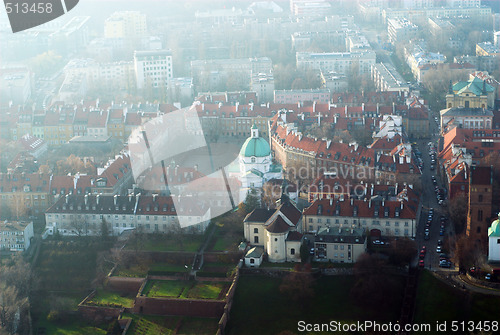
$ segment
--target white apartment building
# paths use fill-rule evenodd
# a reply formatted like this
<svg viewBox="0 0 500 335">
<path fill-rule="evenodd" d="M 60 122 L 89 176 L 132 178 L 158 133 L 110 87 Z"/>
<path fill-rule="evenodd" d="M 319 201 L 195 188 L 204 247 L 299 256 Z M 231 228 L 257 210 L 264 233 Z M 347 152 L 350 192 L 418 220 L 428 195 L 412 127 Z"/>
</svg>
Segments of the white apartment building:
<svg viewBox="0 0 500 335">
<path fill-rule="evenodd" d="M 104 25 L 104 38 L 119 38 L 124 39 L 141 37 L 147 34 L 147 28 L 146 15 L 141 13 L 137 11 L 122 11 L 118 12 L 115 12 L 109 17 L 105 20 Z"/>
<path fill-rule="evenodd" d="M 142 89 L 148 86 L 156 88 L 157 87 L 166 87 L 169 80 L 173 78 L 172 54 L 170 50 L 155 50 L 151 51 L 134 51 L 134 65 L 137 87 L 138 89 Z"/>
<path fill-rule="evenodd" d="M 376 61 L 376 53 L 370 50 L 371 51 L 359 52 L 348 52 L 342 53 L 338 52 L 332 53 L 320 53 L 298 52 L 296 54 L 297 67 L 305 69 L 317 69 L 326 72 L 333 71 L 340 74 L 349 74 L 352 69 L 358 69 L 358 73 L 361 74 L 370 73 L 372 64 L 373 66 Z"/>
<path fill-rule="evenodd" d="M 33 224 L 32 222 L 16 222 L 2 221 L 0 224 L 0 250 L 18 251 L 22 251 L 26 250 L 30 247 L 31 241 L 34 235 Z"/>
</svg>

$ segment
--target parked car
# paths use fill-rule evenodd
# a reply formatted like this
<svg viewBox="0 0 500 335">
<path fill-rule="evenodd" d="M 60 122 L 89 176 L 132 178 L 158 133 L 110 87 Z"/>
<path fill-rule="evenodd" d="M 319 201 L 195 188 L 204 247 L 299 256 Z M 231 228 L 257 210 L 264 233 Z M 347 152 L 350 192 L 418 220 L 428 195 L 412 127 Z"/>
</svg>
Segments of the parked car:
<svg viewBox="0 0 500 335">
<path fill-rule="evenodd" d="M 436 249 L 436 251 L 437 253 L 441 253 L 442 249 L 441 246 L 438 245 Z"/>
<path fill-rule="evenodd" d="M 425 265 L 424 260 L 419 260 L 418 266 L 421 268 L 423 268 Z"/>
</svg>

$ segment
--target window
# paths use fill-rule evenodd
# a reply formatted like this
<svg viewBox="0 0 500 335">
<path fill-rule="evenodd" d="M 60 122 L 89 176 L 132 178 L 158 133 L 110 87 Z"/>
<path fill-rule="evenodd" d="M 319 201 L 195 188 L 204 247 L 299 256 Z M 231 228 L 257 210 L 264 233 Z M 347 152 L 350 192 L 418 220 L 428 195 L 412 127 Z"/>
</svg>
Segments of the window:
<svg viewBox="0 0 500 335">
<path fill-rule="evenodd" d="M 478 201 L 481 202 L 483 201 L 483 196 L 481 193 L 478 198 Z"/>
<path fill-rule="evenodd" d="M 483 212 L 482 210 L 478 210 L 477 217 L 478 221 L 482 221 L 483 219 Z M 479 226 L 478 228 L 480 228 Z"/>
<path fill-rule="evenodd" d="M 258 233 L 258 228 L 254 228 L 254 233 Z"/>
<path fill-rule="evenodd" d="M 290 251 L 291 256 L 292 255 L 295 255 L 295 250 L 293 247 Z"/>
<path fill-rule="evenodd" d="M 277 238 L 274 239 L 276 243 L 278 240 Z"/>
<path fill-rule="evenodd" d="M 254 243 L 259 243 L 259 237 L 258 236 L 254 236 Z"/>
</svg>

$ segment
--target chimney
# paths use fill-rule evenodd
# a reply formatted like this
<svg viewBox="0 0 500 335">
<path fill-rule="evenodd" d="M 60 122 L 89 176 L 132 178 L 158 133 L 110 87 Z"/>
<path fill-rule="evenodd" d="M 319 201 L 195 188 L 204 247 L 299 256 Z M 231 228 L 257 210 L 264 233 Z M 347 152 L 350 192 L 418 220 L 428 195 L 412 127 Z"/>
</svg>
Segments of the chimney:
<svg viewBox="0 0 500 335">
<path fill-rule="evenodd" d="M 114 195 L 113 200 L 114 198 L 114 204 L 116 207 L 117 203 L 118 195 Z"/>
<path fill-rule="evenodd" d="M 373 196 L 374 189 L 374 185 L 372 182 L 371 187 L 371 196 Z"/>
<path fill-rule="evenodd" d="M 365 104 L 363 101 L 362 106 L 362 112 L 366 111 L 365 110 Z"/>
<path fill-rule="evenodd" d="M 130 194 L 128 195 L 129 201 L 130 202 L 132 202 L 132 198 L 133 196 L 134 195 Z"/>
<path fill-rule="evenodd" d="M 67 205 L 69 202 L 69 196 L 67 193 L 65 196 L 65 201 Z"/>
<path fill-rule="evenodd" d="M 154 203 L 155 201 L 156 203 L 157 199 L 158 194 L 153 194 L 152 197 Z"/>
<path fill-rule="evenodd" d="M 383 197 L 382 201 L 382 205 L 383 207 L 385 203 L 385 199 Z"/>
<path fill-rule="evenodd" d="M 100 197 L 100 196 L 98 193 L 96 196 L 96 201 L 97 205 L 99 205 Z"/>
<path fill-rule="evenodd" d="M 371 197 L 369 200 L 369 208 L 371 208 Z"/>
<path fill-rule="evenodd" d="M 88 194 L 85 194 L 84 198 L 84 202 L 87 207 L 88 204 Z"/>
<path fill-rule="evenodd" d="M 403 209 L 403 201 L 401 201 L 401 207 L 400 207 L 402 211 Z"/>
<path fill-rule="evenodd" d="M 351 199 L 351 206 L 353 206 L 353 198 L 351 197 L 350 201 Z"/>
<path fill-rule="evenodd" d="M 333 203 L 333 199 L 331 198 L 330 198 L 330 205 L 331 207 Z"/>
<path fill-rule="evenodd" d="M 397 196 L 398 192 L 398 183 L 395 183 L 395 193 Z"/>
</svg>

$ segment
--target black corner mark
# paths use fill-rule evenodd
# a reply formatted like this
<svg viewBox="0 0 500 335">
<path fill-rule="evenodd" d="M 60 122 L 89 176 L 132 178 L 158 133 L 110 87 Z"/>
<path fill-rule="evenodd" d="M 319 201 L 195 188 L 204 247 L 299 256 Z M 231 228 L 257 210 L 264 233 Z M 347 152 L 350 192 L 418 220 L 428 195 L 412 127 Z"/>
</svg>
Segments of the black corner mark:
<svg viewBox="0 0 500 335">
<path fill-rule="evenodd" d="M 11 27 L 14 33 L 28 29 L 45 23 L 65 14 L 63 3 L 64 2 L 67 11 L 68 11 L 75 7 L 79 0 L 4 0 L 5 9 L 8 15 Z"/>
</svg>

